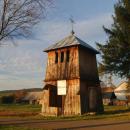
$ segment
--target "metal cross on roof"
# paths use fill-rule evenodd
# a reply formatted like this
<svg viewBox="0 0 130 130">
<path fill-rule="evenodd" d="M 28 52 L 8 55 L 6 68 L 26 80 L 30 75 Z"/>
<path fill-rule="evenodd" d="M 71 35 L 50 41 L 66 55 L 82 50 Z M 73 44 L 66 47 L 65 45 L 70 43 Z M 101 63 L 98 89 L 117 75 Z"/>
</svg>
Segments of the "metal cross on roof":
<svg viewBox="0 0 130 130">
<path fill-rule="evenodd" d="M 70 20 L 72 29 L 71 34 L 72 32 L 72 36 L 75 32 L 74 33 L 74 28 L 75 20 L 74 22 L 72 15 L 69 20 Z"/>
</svg>

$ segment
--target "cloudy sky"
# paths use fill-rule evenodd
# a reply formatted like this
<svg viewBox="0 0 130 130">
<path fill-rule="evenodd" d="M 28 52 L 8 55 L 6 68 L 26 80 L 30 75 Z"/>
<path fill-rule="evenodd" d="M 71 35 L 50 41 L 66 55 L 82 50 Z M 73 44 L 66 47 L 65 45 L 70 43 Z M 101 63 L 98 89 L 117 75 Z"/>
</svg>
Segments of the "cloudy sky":
<svg viewBox="0 0 130 130">
<path fill-rule="evenodd" d="M 75 21 L 74 30 L 77 36 L 92 46 L 96 48 L 95 42 L 100 42 L 104 43 L 107 38 L 102 28 L 103 25 L 110 27 L 112 20 L 111 16 L 114 12 L 113 7 L 117 0 L 54 0 L 54 7 L 51 7 L 51 9 L 47 10 L 47 17 L 43 21 L 33 28 L 34 36 L 32 39 L 16 40 L 17 46 L 7 43 L 7 45 L 0 47 L 0 90 L 30 88 L 36 87 L 41 88 L 43 87 L 43 81 L 45 72 L 46 62 L 46 53 L 43 53 L 43 49 L 69 35 L 71 30 L 71 25 L 69 19 L 72 15 Z"/>
</svg>

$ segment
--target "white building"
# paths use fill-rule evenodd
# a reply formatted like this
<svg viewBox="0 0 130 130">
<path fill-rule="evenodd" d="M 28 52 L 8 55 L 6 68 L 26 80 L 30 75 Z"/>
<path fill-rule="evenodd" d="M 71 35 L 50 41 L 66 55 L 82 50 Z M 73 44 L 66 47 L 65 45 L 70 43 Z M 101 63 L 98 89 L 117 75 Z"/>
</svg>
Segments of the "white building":
<svg viewBox="0 0 130 130">
<path fill-rule="evenodd" d="M 117 87 L 114 91 L 116 96 L 118 100 L 127 100 L 128 90 L 127 92 L 128 88 L 128 83 L 125 81 L 123 82 L 117 86 Z"/>
</svg>

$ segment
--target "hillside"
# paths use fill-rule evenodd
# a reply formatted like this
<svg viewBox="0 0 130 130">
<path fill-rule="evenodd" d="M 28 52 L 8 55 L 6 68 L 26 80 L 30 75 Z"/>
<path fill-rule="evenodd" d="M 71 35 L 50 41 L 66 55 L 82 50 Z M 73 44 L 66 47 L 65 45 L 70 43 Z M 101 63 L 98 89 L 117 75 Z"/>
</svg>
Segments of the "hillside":
<svg viewBox="0 0 130 130">
<path fill-rule="evenodd" d="M 8 90 L 0 91 L 0 97 L 3 96 L 9 95 L 17 91 L 22 91 L 29 92 L 42 91 L 42 89 L 40 88 L 28 88 L 30 89 L 26 89 L 12 90 Z"/>
</svg>

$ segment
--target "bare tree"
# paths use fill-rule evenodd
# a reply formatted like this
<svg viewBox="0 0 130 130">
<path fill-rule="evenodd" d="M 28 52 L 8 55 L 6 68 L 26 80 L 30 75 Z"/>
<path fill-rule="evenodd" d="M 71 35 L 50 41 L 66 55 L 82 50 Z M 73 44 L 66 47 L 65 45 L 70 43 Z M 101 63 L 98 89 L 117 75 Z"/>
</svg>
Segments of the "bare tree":
<svg viewBox="0 0 130 130">
<path fill-rule="evenodd" d="M 28 37 L 31 33 L 32 35 L 31 31 L 32 27 L 39 22 L 40 22 L 41 19 L 44 18 L 46 13 L 45 14 L 46 8 L 47 8 L 52 4 L 52 0 L 0 0 L 0 45 L 3 40 L 11 39 L 11 40 L 18 37 Z"/>
</svg>

